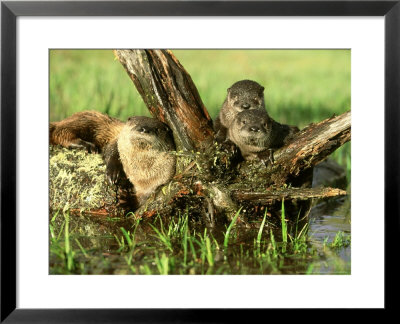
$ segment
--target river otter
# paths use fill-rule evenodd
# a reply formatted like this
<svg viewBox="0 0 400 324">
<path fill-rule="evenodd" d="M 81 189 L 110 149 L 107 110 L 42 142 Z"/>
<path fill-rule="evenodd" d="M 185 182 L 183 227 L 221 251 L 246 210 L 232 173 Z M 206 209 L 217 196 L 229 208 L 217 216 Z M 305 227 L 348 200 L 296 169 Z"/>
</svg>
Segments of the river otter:
<svg viewBox="0 0 400 324">
<path fill-rule="evenodd" d="M 296 126 L 283 125 L 275 121 L 269 116 L 265 110 L 247 110 L 242 112 L 238 113 L 228 130 L 228 139 L 238 146 L 244 159 L 249 160 L 260 159 L 264 161 L 269 159 L 272 163 L 272 150 L 279 148 L 288 142 L 292 135 L 299 130 Z"/>
<path fill-rule="evenodd" d="M 233 84 L 227 91 L 227 96 L 217 117 L 214 122 L 214 129 L 216 133 L 216 138 L 217 142 L 222 143 L 227 137 L 227 132 L 231 124 L 239 112 L 250 110 L 258 110 L 265 111 L 264 94 L 263 96 L 264 87 L 254 81 L 248 80 L 242 80 Z"/>
<path fill-rule="evenodd" d="M 140 116 L 130 117 L 126 123 L 95 111 L 85 111 L 73 115 L 59 122 L 50 123 L 50 144 L 59 144 L 68 148 L 86 148 L 89 152 L 93 151 L 102 152 L 106 163 L 107 178 L 112 183 L 117 183 L 127 177 L 134 187 L 138 205 L 142 205 L 146 198 L 160 186 L 171 180 L 175 172 L 175 156 L 171 154 L 175 147 L 171 131 L 166 125 L 156 119 Z"/>
<path fill-rule="evenodd" d="M 115 161 L 119 158 L 122 164 L 124 172 L 133 185 L 139 205 L 142 205 L 145 201 L 157 188 L 171 180 L 175 173 L 176 157 L 170 151 L 176 150 L 171 131 L 166 125 L 155 119 L 141 116 L 130 117 L 120 133 L 117 140 L 110 144 L 107 148 L 105 153 L 105 157 L 109 172 L 114 181 L 115 169 L 118 173 L 118 164 L 110 163 L 111 161 Z"/>
</svg>

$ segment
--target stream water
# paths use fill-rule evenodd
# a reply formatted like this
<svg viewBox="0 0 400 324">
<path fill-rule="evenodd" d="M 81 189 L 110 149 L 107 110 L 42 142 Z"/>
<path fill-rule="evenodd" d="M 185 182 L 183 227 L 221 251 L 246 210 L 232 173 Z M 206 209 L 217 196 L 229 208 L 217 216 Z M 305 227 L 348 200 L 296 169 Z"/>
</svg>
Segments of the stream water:
<svg viewBox="0 0 400 324">
<path fill-rule="evenodd" d="M 351 230 L 350 197 L 339 198 L 316 205 L 311 211 L 309 217 L 309 222 L 310 226 L 309 235 L 310 240 L 313 245 L 320 249 L 325 241 L 333 242 L 339 233 L 343 233 L 343 238 L 350 237 Z M 325 261 L 320 263 L 320 273 L 330 273 L 335 272 L 335 267 L 340 269 L 335 273 L 350 273 L 351 265 L 351 246 L 350 245 L 340 246 L 336 249 L 334 254 L 327 253 Z"/>
<path fill-rule="evenodd" d="M 79 274 L 161 274 L 165 273 L 182 274 L 351 274 L 351 259 L 350 236 L 351 231 L 350 212 L 350 197 L 332 199 L 321 202 L 314 206 L 305 222 L 308 226 L 308 231 L 296 249 L 294 244 L 283 243 L 281 228 L 266 226 L 259 244 L 256 244 L 258 229 L 245 230 L 240 228 L 232 229 L 228 243 L 225 247 L 226 225 L 208 232 L 201 224 L 188 224 L 187 235 L 182 231 L 184 224 L 180 220 L 167 224 L 142 222 L 135 226 L 130 222 L 112 219 L 95 220 L 89 217 L 69 215 L 68 220 L 68 236 L 65 235 L 65 215 L 55 215 L 50 223 L 50 274 L 74 273 Z M 68 256 L 73 259 L 71 268 L 67 268 Z M 65 250 L 65 240 L 69 240 L 70 251 Z M 289 235 L 295 237 L 293 226 Z"/>
</svg>

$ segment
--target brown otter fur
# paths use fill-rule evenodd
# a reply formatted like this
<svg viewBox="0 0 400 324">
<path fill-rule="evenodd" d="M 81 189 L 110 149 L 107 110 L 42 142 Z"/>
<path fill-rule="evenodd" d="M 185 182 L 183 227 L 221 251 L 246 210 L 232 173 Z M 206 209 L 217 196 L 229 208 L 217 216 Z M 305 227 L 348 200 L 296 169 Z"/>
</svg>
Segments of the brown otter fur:
<svg viewBox="0 0 400 324">
<path fill-rule="evenodd" d="M 50 122 L 50 144 L 55 145 L 59 144 L 67 148 L 86 148 L 89 152 L 94 151 L 102 151 L 106 145 L 118 136 L 124 125 L 124 123 L 115 118 L 109 116 L 96 111 L 85 111 L 81 112 L 78 112 L 67 118 L 58 122 Z"/>
<path fill-rule="evenodd" d="M 247 110 L 242 112 L 238 113 L 228 130 L 228 139 L 238 146 L 242 155 L 246 160 L 263 159 L 266 157 L 265 153 L 269 150 L 276 149 L 282 146 L 288 142 L 293 134 L 297 132 L 298 128 L 294 126 L 284 125 L 275 121 L 268 115 L 266 111 L 258 110 Z"/>
<path fill-rule="evenodd" d="M 50 123 L 50 144 L 54 145 L 59 144 L 68 148 L 85 148 L 89 151 L 102 151 L 106 164 L 107 176 L 110 182 L 117 183 L 127 177 L 133 185 L 139 207 L 149 195 L 172 178 L 175 172 L 175 156 L 170 153 L 175 147 L 170 129 L 164 124 L 156 119 L 140 116 L 130 117 L 126 123 L 95 111 L 85 111 L 73 115 L 59 122 Z"/>
<path fill-rule="evenodd" d="M 222 143 L 227 137 L 228 130 L 235 118 L 240 112 L 250 110 L 258 110 L 265 111 L 265 105 L 263 93 L 264 89 L 261 85 L 254 81 L 248 80 L 242 80 L 233 84 L 227 91 L 227 96 L 222 106 L 218 116 L 214 122 L 214 129 L 216 133 L 216 138 L 218 142 Z"/>
<path fill-rule="evenodd" d="M 134 186 L 139 205 L 142 205 L 149 195 L 156 191 L 157 188 L 171 180 L 175 173 L 176 156 L 171 153 L 175 148 L 171 132 L 167 126 L 155 119 L 139 116 L 129 118 L 118 137 L 117 145 L 120 158 L 124 171 L 128 178 Z"/>
</svg>

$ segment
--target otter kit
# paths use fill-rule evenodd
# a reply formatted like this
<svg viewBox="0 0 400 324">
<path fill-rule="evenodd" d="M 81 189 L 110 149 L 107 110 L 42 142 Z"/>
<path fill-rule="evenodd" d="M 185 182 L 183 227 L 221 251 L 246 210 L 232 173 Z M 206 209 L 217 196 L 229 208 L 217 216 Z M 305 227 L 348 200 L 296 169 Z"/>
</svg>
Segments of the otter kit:
<svg viewBox="0 0 400 324">
<path fill-rule="evenodd" d="M 291 136 L 299 130 L 298 127 L 281 124 L 273 120 L 268 114 L 265 107 L 264 94 L 264 87 L 254 81 L 248 80 L 242 80 L 235 83 L 228 89 L 228 93 L 217 118 L 214 123 L 217 142 L 227 145 L 231 143 L 235 144 L 240 150 L 243 157 L 247 160 L 261 159 L 265 160 L 267 154 L 269 154 L 268 159 L 273 163 L 272 150 L 280 147 L 287 143 Z"/>
<path fill-rule="evenodd" d="M 286 144 L 293 134 L 297 132 L 298 128 L 294 126 L 284 125 L 275 121 L 269 116 L 265 110 L 248 110 L 238 113 L 228 129 L 228 139 L 238 146 L 242 155 L 245 160 L 253 160 L 258 159 L 265 160 L 266 158 L 273 162 L 271 155 L 272 155 L 272 150 L 276 149 Z"/>
<path fill-rule="evenodd" d="M 166 125 L 156 119 L 140 116 L 130 117 L 126 123 L 95 111 L 85 111 L 73 115 L 59 122 L 50 123 L 50 144 L 54 145 L 59 144 L 67 148 L 86 148 L 89 152 L 93 151 L 102 152 L 105 160 L 108 180 L 113 183 L 117 183 L 126 176 L 133 185 L 138 205 L 142 205 L 145 201 L 157 188 L 171 180 L 175 173 L 176 157 L 170 152 L 176 150 L 171 131 Z"/>
<path fill-rule="evenodd" d="M 227 139 L 228 130 L 237 115 L 241 112 L 251 110 L 265 111 L 264 94 L 264 87 L 254 81 L 248 80 L 242 80 L 233 84 L 227 91 L 227 96 L 217 117 L 214 122 L 214 128 L 216 135 L 217 142 L 222 142 Z"/>
</svg>

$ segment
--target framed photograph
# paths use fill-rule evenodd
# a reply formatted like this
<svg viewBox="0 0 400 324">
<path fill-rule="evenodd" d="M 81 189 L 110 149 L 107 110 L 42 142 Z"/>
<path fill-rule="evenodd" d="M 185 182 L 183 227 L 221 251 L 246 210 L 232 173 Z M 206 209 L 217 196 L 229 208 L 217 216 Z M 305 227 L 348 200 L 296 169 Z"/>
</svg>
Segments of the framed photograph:
<svg viewBox="0 0 400 324">
<path fill-rule="evenodd" d="M 7 322 L 106 322 L 231 321 L 238 312 L 260 312 L 272 308 L 393 308 L 394 275 L 389 257 L 395 253 L 392 238 L 399 234 L 398 215 L 400 1 L 215 1 L 33 2 L 6 1 L 1 3 L 1 142 L 1 320 Z"/>
</svg>

